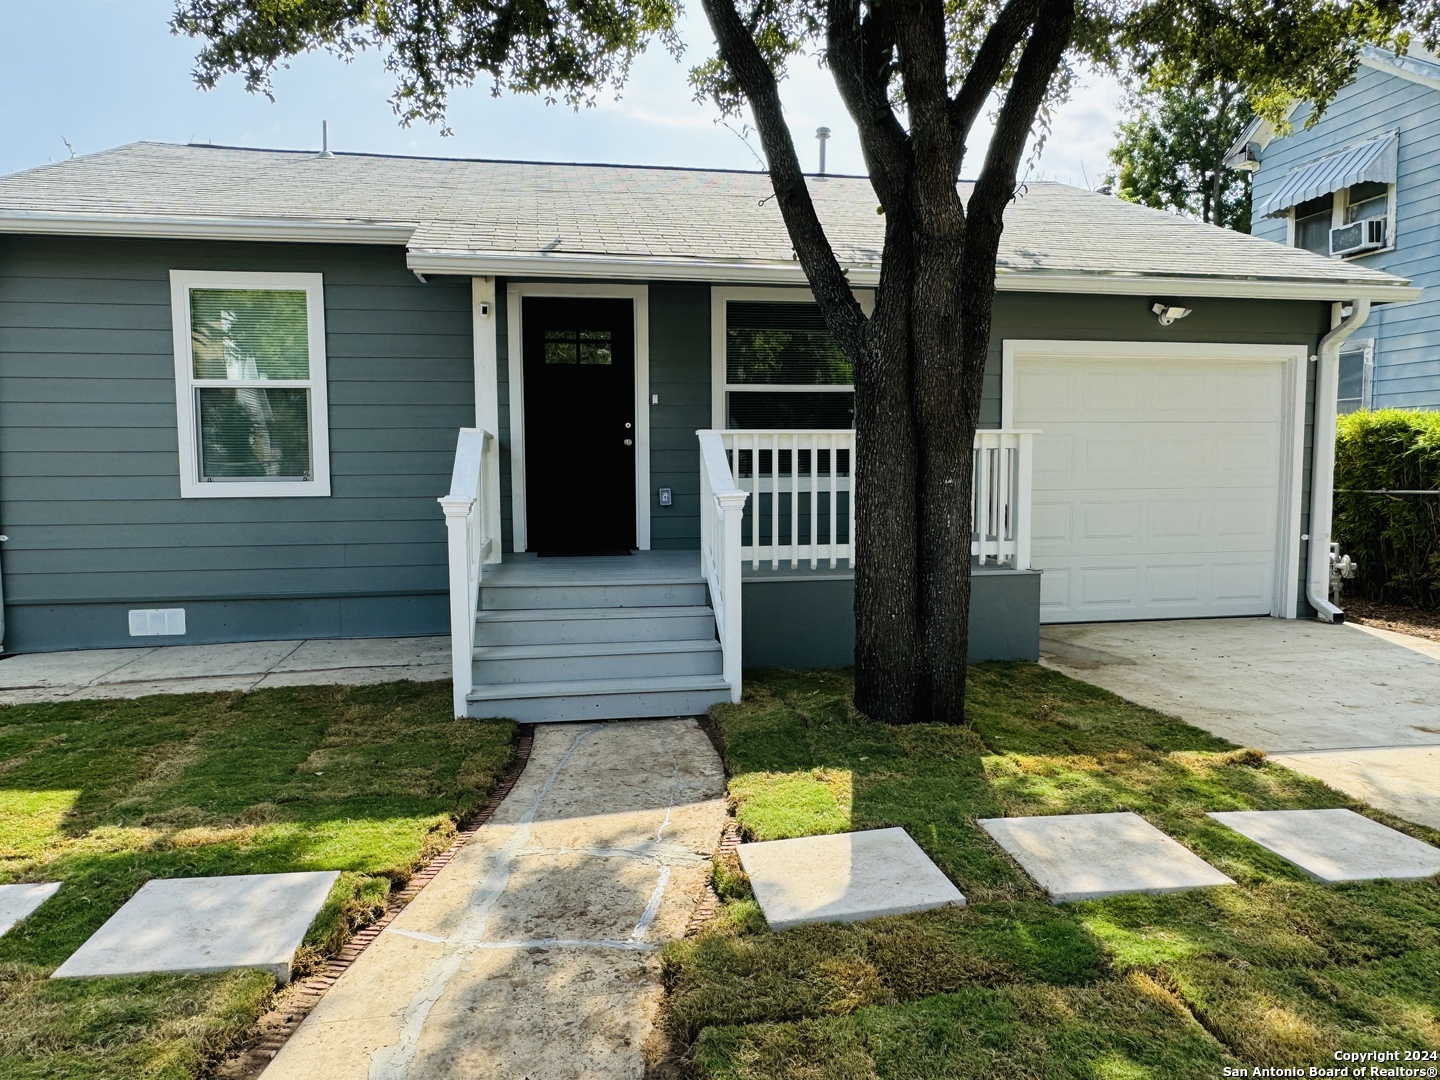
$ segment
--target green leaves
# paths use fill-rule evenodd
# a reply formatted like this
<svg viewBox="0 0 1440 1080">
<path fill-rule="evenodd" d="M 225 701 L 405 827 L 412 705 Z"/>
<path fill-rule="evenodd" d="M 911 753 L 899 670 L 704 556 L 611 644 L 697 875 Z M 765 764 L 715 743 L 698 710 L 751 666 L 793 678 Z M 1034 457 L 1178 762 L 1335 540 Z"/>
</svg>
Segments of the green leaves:
<svg viewBox="0 0 1440 1080">
<path fill-rule="evenodd" d="M 1351 555 L 1359 565 L 1353 589 L 1365 598 L 1429 607 L 1440 607 L 1440 495 L 1381 495 L 1361 493 L 1368 491 L 1440 491 L 1440 413 L 1388 409 L 1356 412 L 1340 417 L 1337 426 L 1334 535 L 1343 553 Z"/>
<path fill-rule="evenodd" d="M 1250 174 L 1225 167 L 1225 154 L 1254 114 L 1243 87 L 1231 82 L 1201 82 L 1192 70 L 1190 79 L 1175 85 L 1155 85 L 1159 80 L 1132 89 L 1125 105 L 1128 118 L 1120 124 L 1110 157 L 1116 171 L 1107 181 L 1121 199 L 1167 210 L 1242 232 L 1250 231 Z"/>
<path fill-rule="evenodd" d="M 387 66 L 398 80 L 391 102 L 402 123 L 444 121 L 450 90 L 484 81 L 496 96 L 505 91 L 537 94 L 576 107 L 593 104 L 598 92 L 623 86 L 633 60 L 654 38 L 678 53 L 673 27 L 678 7 L 670 0 L 179 0 L 171 31 L 205 40 L 194 71 L 198 83 L 210 89 L 227 73 L 242 74 L 249 90 L 270 94 L 272 71 L 290 57 L 323 48 L 345 59 L 366 48 L 385 49 Z"/>
</svg>

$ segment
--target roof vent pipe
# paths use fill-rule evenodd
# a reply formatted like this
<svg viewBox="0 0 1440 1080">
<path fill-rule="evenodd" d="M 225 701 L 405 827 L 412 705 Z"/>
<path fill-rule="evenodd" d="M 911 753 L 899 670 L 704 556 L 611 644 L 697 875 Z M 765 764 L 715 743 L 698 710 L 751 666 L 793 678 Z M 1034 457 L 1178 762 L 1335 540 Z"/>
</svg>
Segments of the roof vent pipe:
<svg viewBox="0 0 1440 1080">
<path fill-rule="evenodd" d="M 322 149 L 318 156 L 322 158 L 327 158 L 334 157 L 328 146 L 328 120 L 322 120 Z"/>
<path fill-rule="evenodd" d="M 819 164 L 818 175 L 822 177 L 826 175 L 826 145 L 827 141 L 831 135 L 831 130 L 827 127 L 822 126 L 816 129 L 816 137 L 819 143 Z"/>
<path fill-rule="evenodd" d="M 1308 541 L 1307 598 L 1320 619 L 1337 624 L 1344 623 L 1344 612 L 1329 600 L 1331 573 L 1330 556 L 1335 454 L 1335 440 L 1340 346 L 1369 318 L 1370 300 L 1358 299 L 1352 302 L 1350 314 L 1342 319 L 1321 339 L 1316 357 L 1317 363 L 1310 515 Z"/>
</svg>

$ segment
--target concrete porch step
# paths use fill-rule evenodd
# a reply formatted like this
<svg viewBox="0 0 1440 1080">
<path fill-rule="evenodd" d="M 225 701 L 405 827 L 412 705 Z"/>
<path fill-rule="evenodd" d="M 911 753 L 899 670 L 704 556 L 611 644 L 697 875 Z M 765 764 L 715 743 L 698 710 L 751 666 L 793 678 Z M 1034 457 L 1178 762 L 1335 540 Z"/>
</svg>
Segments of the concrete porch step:
<svg viewBox="0 0 1440 1080">
<path fill-rule="evenodd" d="M 474 650 L 473 681 L 476 686 L 495 684 L 699 675 L 719 675 L 722 670 L 722 649 L 712 633 L 710 639 L 604 642 L 569 644 L 532 644 L 478 647 Z"/>
<path fill-rule="evenodd" d="M 523 723 L 534 723 L 696 715 L 703 713 L 712 705 L 729 700 L 729 687 L 717 674 L 623 679 L 568 680 L 550 682 L 490 684 L 475 687 L 467 697 L 471 718 L 504 717 Z"/>
<path fill-rule="evenodd" d="M 476 619 L 476 645 L 487 647 L 495 646 L 653 641 L 699 640 L 713 638 L 715 631 L 714 613 L 710 607 L 696 604 L 616 608 L 542 608 L 481 610 Z"/>
</svg>

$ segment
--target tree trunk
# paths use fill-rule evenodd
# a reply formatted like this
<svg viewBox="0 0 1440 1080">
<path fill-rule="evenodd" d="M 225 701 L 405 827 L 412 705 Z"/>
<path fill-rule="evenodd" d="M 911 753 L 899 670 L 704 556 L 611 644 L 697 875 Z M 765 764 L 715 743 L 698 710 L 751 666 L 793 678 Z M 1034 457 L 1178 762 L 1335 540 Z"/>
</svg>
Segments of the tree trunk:
<svg viewBox="0 0 1440 1080">
<path fill-rule="evenodd" d="M 916 272 L 911 291 L 912 328 L 911 343 L 915 376 L 914 403 L 918 452 L 917 488 L 920 654 L 917 720 L 941 723 L 963 723 L 971 565 L 971 523 L 973 503 L 973 440 L 979 400 L 972 401 L 971 384 L 963 374 L 960 272 L 964 225 L 958 194 L 951 205 L 934 206 L 934 221 L 917 240 Z"/>
<path fill-rule="evenodd" d="M 919 685 L 917 670 L 920 646 L 917 618 L 916 486 L 916 443 L 911 405 L 910 318 L 909 299 L 913 260 L 906 222 L 888 219 L 882 276 L 864 347 L 855 364 L 856 410 L 856 461 L 852 477 L 853 505 L 852 528 L 855 532 L 856 707 L 870 718 L 889 723 L 908 723 L 916 719 Z"/>
</svg>

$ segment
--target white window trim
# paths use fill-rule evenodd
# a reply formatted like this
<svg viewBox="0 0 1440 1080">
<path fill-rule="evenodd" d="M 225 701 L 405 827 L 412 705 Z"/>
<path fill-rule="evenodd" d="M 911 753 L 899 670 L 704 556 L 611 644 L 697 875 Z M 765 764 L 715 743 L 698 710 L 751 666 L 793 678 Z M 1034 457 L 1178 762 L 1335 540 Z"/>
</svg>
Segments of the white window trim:
<svg viewBox="0 0 1440 1080">
<path fill-rule="evenodd" d="M 1392 252 L 1396 250 L 1397 203 L 1397 184 L 1389 183 L 1387 192 L 1386 231 L 1386 247 L 1342 256 L 1330 256 L 1349 261 Z M 1349 203 L 1349 188 L 1341 188 L 1332 193 L 1331 229 L 1346 225 L 1345 217 Z M 1296 206 L 1291 206 L 1286 215 L 1287 226 L 1285 246 L 1296 247 Z"/>
<path fill-rule="evenodd" d="M 233 498 L 322 497 L 331 495 L 328 435 L 328 408 L 323 289 L 323 277 L 319 274 L 170 270 L 175 371 L 181 498 Z M 269 289 L 302 290 L 306 293 L 309 354 L 309 378 L 304 384 L 310 391 L 311 481 L 201 481 L 195 388 L 191 353 L 190 290 L 195 289 Z M 275 380 L 275 386 L 300 384 Z"/>
<path fill-rule="evenodd" d="M 1359 352 L 1363 353 L 1362 384 L 1359 409 L 1366 410 L 1373 408 L 1374 374 L 1376 339 L 1367 337 L 1366 339 L 1352 339 L 1345 342 L 1341 348 L 1340 354 Z"/>
<path fill-rule="evenodd" d="M 1393 182 L 1387 185 L 1386 204 L 1386 245 L 1382 248 L 1340 256 L 1341 260 L 1348 261 L 1393 252 L 1396 248 L 1397 198 L 1397 184 Z M 1348 224 L 1345 219 L 1349 204 L 1349 188 L 1343 188 L 1335 193 L 1332 221 L 1332 229 Z"/>
<path fill-rule="evenodd" d="M 650 464 L 649 325 L 648 285 L 602 284 L 570 284 L 547 282 L 509 282 L 506 286 L 507 310 L 507 361 L 511 475 L 512 543 L 515 553 L 528 550 L 523 342 L 523 298 L 530 296 L 612 298 L 632 300 L 634 310 L 634 383 L 636 439 L 635 491 L 636 543 L 638 551 L 651 549 Z"/>
<path fill-rule="evenodd" d="M 711 382 L 712 428 L 720 430 L 725 427 L 725 396 L 730 390 L 772 392 L 853 392 L 854 385 L 774 384 L 728 384 L 725 361 L 728 301 L 814 302 L 813 292 L 807 288 L 775 287 L 717 287 L 711 289 L 711 319 L 712 377 Z M 866 316 L 873 314 L 874 290 L 856 289 L 855 296 Z"/>
<path fill-rule="evenodd" d="M 1301 529 L 1302 497 L 1305 481 L 1305 428 L 1309 350 L 1307 346 L 1222 343 L 1010 339 L 1002 341 L 1002 377 L 1001 428 L 1014 430 L 1015 365 L 1017 358 L 1082 359 L 1152 358 L 1161 360 L 1214 359 L 1283 364 L 1289 390 L 1282 393 L 1280 486 L 1276 549 L 1274 555 L 1274 592 L 1271 603 L 1271 617 L 1291 619 L 1298 617 L 1302 534 Z"/>
</svg>

